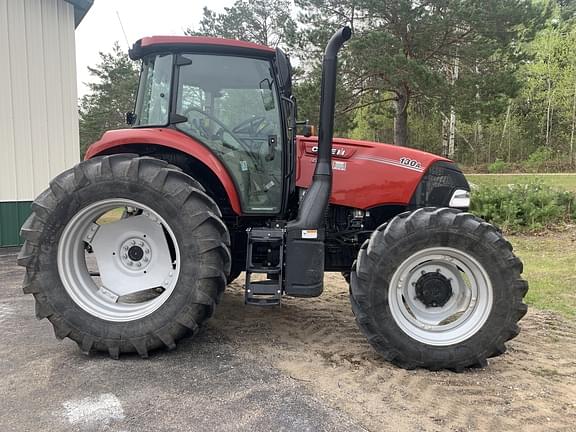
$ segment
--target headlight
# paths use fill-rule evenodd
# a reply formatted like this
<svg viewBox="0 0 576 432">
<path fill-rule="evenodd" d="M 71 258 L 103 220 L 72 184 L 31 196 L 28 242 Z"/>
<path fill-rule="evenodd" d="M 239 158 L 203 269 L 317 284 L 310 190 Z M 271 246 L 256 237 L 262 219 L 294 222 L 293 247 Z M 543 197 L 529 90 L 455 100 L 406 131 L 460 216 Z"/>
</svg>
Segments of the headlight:
<svg viewBox="0 0 576 432">
<path fill-rule="evenodd" d="M 453 193 L 449 202 L 449 207 L 460 208 L 470 208 L 470 193 L 468 190 L 458 189 Z"/>
</svg>

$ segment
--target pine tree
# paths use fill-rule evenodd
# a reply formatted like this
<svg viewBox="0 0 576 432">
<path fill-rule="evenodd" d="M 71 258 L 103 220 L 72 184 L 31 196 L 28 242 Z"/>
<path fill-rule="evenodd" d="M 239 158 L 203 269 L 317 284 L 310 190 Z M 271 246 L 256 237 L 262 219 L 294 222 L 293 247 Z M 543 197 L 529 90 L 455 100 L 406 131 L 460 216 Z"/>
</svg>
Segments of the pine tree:
<svg viewBox="0 0 576 432">
<path fill-rule="evenodd" d="M 296 29 L 296 25 L 291 16 L 291 6 L 289 0 L 238 0 L 230 7 L 225 7 L 223 13 L 217 13 L 204 6 L 203 16 L 198 30 L 187 29 L 186 33 L 190 35 L 201 35 L 242 40 L 253 42 L 273 47 L 285 45 L 287 40 L 292 37 Z"/>
<path fill-rule="evenodd" d="M 300 14 L 300 22 L 305 26 L 299 46 L 304 49 L 308 46 L 318 47 L 324 44 L 331 30 L 345 24 L 353 26 L 356 34 L 349 46 L 349 59 L 346 63 L 349 89 L 354 99 L 349 105 L 357 107 L 393 101 L 395 110 L 394 123 L 394 142 L 399 145 L 408 145 L 408 115 L 411 102 L 422 99 L 434 102 L 449 113 L 455 95 L 462 92 L 458 85 L 451 86 L 453 67 L 458 62 L 461 76 L 466 76 L 467 89 L 482 97 L 476 103 L 483 100 L 482 84 L 489 88 L 515 60 L 514 43 L 530 38 L 542 17 L 542 9 L 529 0 L 446 0 L 433 2 L 424 0 L 341 0 L 297 0 L 297 5 L 305 11 Z M 501 90 L 514 89 L 513 85 L 507 87 Z"/>
<path fill-rule="evenodd" d="M 104 131 L 125 127 L 125 112 L 133 110 L 139 73 L 136 65 L 120 47 L 116 41 L 111 53 L 100 53 L 100 63 L 93 67 L 89 67 L 90 74 L 97 79 L 93 82 L 88 83 L 89 92 L 81 98 L 79 110 L 81 151 L 83 155 L 88 146 L 99 139 Z"/>
</svg>

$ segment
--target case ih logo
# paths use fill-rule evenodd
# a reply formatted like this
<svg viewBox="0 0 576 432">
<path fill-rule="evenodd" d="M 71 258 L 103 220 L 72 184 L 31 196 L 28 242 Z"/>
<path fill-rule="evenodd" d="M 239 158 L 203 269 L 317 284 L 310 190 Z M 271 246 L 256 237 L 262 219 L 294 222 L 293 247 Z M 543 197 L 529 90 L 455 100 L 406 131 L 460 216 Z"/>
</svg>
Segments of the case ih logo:
<svg viewBox="0 0 576 432">
<path fill-rule="evenodd" d="M 333 156 L 337 156 L 344 157 L 346 154 L 346 149 L 344 148 L 332 148 L 332 154 Z M 311 149 L 314 154 L 318 153 L 318 146 L 313 146 L 312 149 Z"/>
</svg>

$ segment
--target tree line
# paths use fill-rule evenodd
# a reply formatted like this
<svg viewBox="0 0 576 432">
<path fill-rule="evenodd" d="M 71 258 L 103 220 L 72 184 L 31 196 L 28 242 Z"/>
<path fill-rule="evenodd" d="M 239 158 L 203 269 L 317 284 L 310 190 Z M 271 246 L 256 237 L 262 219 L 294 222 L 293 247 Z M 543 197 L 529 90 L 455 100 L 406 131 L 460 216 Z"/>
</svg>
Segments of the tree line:
<svg viewBox="0 0 576 432">
<path fill-rule="evenodd" d="M 488 165 L 506 168 L 528 161 L 544 161 L 553 169 L 571 169 L 575 166 L 576 113 L 576 3 L 572 0 L 362 0 L 239 0 L 219 13 L 205 7 L 200 24 L 186 30 L 186 34 L 216 36 L 250 41 L 284 49 L 290 55 L 294 67 L 294 90 L 298 103 L 299 117 L 317 125 L 323 48 L 335 29 L 345 24 L 353 28 L 354 37 L 342 52 L 339 72 L 336 122 L 336 135 L 413 147 L 445 155 L 469 166 Z M 101 53 L 101 62 L 89 71 L 97 78 L 80 102 L 81 143 L 84 147 L 96 139 L 103 130 L 121 126 L 124 111 L 132 109 L 138 71 L 117 44 L 109 54 Z"/>
</svg>

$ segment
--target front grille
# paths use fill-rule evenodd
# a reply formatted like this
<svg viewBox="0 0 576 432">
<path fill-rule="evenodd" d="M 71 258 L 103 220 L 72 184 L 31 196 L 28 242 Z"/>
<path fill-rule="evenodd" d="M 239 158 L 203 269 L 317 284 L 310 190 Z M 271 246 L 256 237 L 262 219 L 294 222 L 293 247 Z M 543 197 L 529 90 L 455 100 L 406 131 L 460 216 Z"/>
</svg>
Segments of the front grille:
<svg viewBox="0 0 576 432">
<path fill-rule="evenodd" d="M 433 164 L 424 175 L 420 183 L 412 197 L 410 204 L 411 208 L 430 207 L 445 207 L 449 206 L 450 198 L 456 189 L 470 190 L 469 184 L 460 170 L 454 164 L 447 162 L 441 161 Z"/>
</svg>

